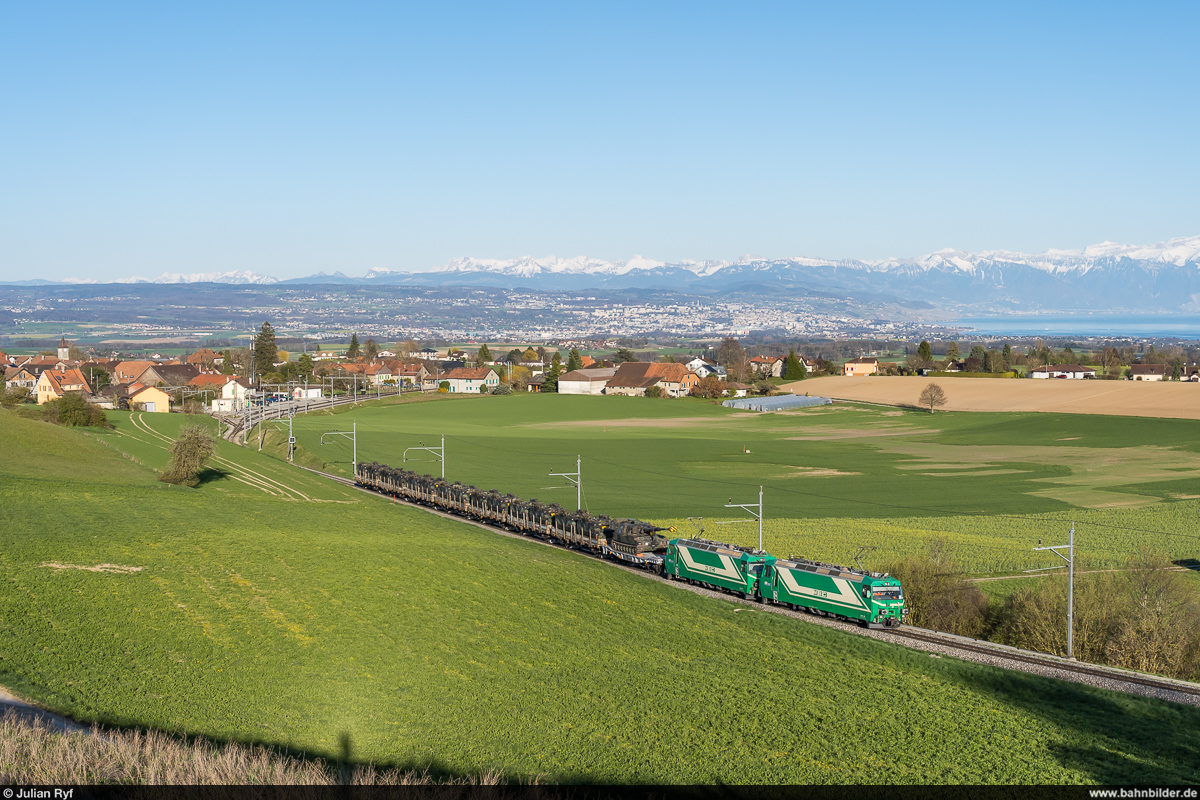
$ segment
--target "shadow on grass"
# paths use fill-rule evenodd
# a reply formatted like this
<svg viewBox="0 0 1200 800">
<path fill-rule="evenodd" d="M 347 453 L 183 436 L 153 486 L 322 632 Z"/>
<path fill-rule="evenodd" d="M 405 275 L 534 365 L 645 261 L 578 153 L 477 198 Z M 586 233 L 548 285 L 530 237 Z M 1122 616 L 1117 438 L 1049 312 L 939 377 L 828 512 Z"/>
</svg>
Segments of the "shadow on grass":
<svg viewBox="0 0 1200 800">
<path fill-rule="evenodd" d="M 200 487 L 217 480 L 230 477 L 232 473 L 219 468 L 207 467 L 201 471 L 197 477 L 198 482 L 196 488 Z"/>
<path fill-rule="evenodd" d="M 961 671 L 956 681 L 1007 706 L 1037 717 L 1062 733 L 1062 740 L 1043 744 L 1065 769 L 1076 770 L 1099 784 L 1175 784 L 1200 782 L 1200 708 L 1128 695 L 1118 694 L 1066 681 L 1051 681 L 1025 673 L 991 668 Z M 1018 754 L 1022 743 L 1016 742 L 1014 754 Z"/>
</svg>

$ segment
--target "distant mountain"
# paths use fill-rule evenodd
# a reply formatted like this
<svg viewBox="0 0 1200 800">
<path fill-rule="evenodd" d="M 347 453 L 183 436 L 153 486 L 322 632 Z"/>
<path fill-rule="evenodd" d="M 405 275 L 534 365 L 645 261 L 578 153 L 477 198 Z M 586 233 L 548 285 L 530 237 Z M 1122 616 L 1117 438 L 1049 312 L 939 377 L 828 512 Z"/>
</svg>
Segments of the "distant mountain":
<svg viewBox="0 0 1200 800">
<path fill-rule="evenodd" d="M 735 261 L 687 261 L 669 264 L 638 256 L 626 261 L 609 262 L 587 258 L 527 257 L 505 260 L 459 258 L 429 272 L 403 272 L 378 269 L 346 282 L 414 286 L 474 286 L 512 289 L 529 288 L 558 291 L 597 290 L 671 290 L 698 294 L 763 293 L 818 295 L 887 302 L 929 303 L 948 308 L 1001 312 L 1096 310 L 1176 313 L 1200 310 L 1200 239 L 1199 235 L 1145 246 L 1106 242 L 1077 250 L 1051 250 L 1037 255 L 1006 251 L 965 252 L 947 249 L 914 259 L 888 259 L 876 261 L 836 260 L 802 257 L 774 259 L 748 255 Z"/>
<path fill-rule="evenodd" d="M 230 271 L 228 272 L 210 272 L 185 274 L 175 273 L 164 273 L 157 278 L 149 279 L 138 277 L 134 277 L 117 280 L 116 283 L 147 283 L 170 284 L 214 283 L 241 285 L 265 285 L 277 283 L 279 279 L 247 271 Z M 95 282 L 93 281 L 73 281 L 77 282 Z"/>
<path fill-rule="evenodd" d="M 119 282 L 323 285 L 391 285 L 415 287 L 467 286 L 558 291 L 608 290 L 615 291 L 659 290 L 698 294 L 829 296 L 861 301 L 940 306 L 944 308 L 997 313 L 1088 310 L 1170 313 L 1200 312 L 1200 235 L 1147 245 L 1127 245 L 1105 242 L 1078 250 L 1051 250 L 1036 255 L 1007 251 L 970 252 L 947 249 L 916 258 L 869 261 L 745 256 L 734 261 L 685 261 L 669 264 L 637 255 L 625 261 L 605 261 L 582 256 L 505 259 L 455 258 L 435 270 L 414 272 L 373 269 L 360 277 L 324 273 L 282 281 L 247 271 L 186 274 L 166 273 L 155 279 L 130 278 Z M 36 285 L 49 282 L 25 281 L 18 285 Z"/>
<path fill-rule="evenodd" d="M 268 285 L 278 283 L 278 279 L 247 271 L 229 271 L 182 274 L 178 273 L 164 273 L 157 278 L 149 279 L 137 276 L 118 279 L 110 282 L 117 284 L 140 284 L 144 283 L 165 284 L 178 284 L 211 283 L 241 285 Z M 93 279 L 67 278 L 60 281 L 52 281 L 40 279 L 17 281 L 0 281 L 0 285 L 20 286 L 101 284 L 103 282 Z"/>
</svg>

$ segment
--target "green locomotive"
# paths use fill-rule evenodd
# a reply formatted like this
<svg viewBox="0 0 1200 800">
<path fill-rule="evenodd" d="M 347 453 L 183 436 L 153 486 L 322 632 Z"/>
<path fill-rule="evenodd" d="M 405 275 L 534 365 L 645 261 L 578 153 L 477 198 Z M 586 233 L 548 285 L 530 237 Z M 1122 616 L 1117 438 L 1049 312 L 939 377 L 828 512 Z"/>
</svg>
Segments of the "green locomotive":
<svg viewBox="0 0 1200 800">
<path fill-rule="evenodd" d="M 743 598 L 753 598 L 821 615 L 857 622 L 870 628 L 894 627 L 903 623 L 907 612 L 899 579 L 889 575 L 791 557 L 784 559 L 749 548 L 701 539 L 676 539 L 670 541 L 663 562 L 663 573 L 669 580 L 676 579 L 731 592 Z"/>
<path fill-rule="evenodd" d="M 670 541 L 664 558 L 663 573 L 668 579 L 679 579 L 732 592 L 744 598 L 756 595 L 760 577 L 770 557 L 765 553 L 735 545 L 700 539 L 676 539 Z"/>
<path fill-rule="evenodd" d="M 797 558 L 779 559 L 769 555 L 758 587 L 759 597 L 767 601 L 823 615 L 858 622 L 870 628 L 894 627 L 901 625 L 907 612 L 900 581 L 893 576 Z"/>
</svg>

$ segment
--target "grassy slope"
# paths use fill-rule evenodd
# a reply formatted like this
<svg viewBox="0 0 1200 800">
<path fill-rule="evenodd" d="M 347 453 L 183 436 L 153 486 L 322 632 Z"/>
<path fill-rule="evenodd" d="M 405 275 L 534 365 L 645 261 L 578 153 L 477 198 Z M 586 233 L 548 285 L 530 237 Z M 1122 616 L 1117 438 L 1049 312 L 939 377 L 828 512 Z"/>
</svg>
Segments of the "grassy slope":
<svg viewBox="0 0 1200 800">
<path fill-rule="evenodd" d="M 397 765 L 434 765 L 450 774 L 490 767 L 551 780 L 785 782 L 1193 781 L 1200 778 L 1200 711 L 927 656 L 656 584 L 580 556 L 451 522 L 365 495 L 348 504 L 287 501 L 223 477 L 192 491 L 157 483 L 151 470 L 116 453 L 125 446 L 152 468 L 166 453 L 123 435 L 78 433 L 0 414 L 0 587 L 0 683 L 79 718 L 266 743 L 337 757 L 347 735 L 355 758 Z M 46 569 L 48 561 L 86 565 L 109 563 L 144 567 L 134 575 Z M 309 479 L 245 450 L 238 461 L 256 470 Z M 179 419 L 145 414 L 153 425 L 174 426 Z"/>
<path fill-rule="evenodd" d="M 359 458 L 400 465 L 404 448 L 447 434 L 448 476 L 468 483 L 571 504 L 574 491 L 545 489 L 563 482 L 546 473 L 573 468 L 576 453 L 584 457 L 585 500 L 590 509 L 645 518 L 691 530 L 685 516 L 707 517 L 709 535 L 750 542 L 753 525 L 711 527 L 711 521 L 737 516 L 722 507 L 730 496 L 751 501 L 760 482 L 766 489 L 768 543 L 777 550 L 837 561 L 850 560 L 861 545 L 877 546 L 880 560 L 922 548 L 932 533 L 957 541 L 973 570 L 988 572 L 1046 566 L 1045 559 L 1030 552 L 1038 538 L 1064 537 L 1070 522 L 1077 519 L 1081 566 L 1118 566 L 1138 543 L 1151 540 L 1178 558 L 1197 558 L 1197 501 L 1174 498 L 1200 495 L 1200 421 L 1039 414 L 930 414 L 845 406 L 827 407 L 789 414 L 754 415 L 699 401 L 652 401 L 637 397 L 528 396 L 447 398 L 296 419 L 297 436 L 304 456 L 325 458 L 333 469 L 349 470 L 349 443 L 318 444 L 319 432 L 359 423 Z M 1145 503 L 1143 508 L 1080 508 L 1059 496 L 1084 504 Z M 971 463 L 979 448 L 989 448 L 986 462 Z M 426 460 L 413 467 L 436 472 L 437 464 Z M 1166 453 L 1174 466 L 1155 467 Z M 280 448 L 283 433 L 271 440 Z"/>
</svg>

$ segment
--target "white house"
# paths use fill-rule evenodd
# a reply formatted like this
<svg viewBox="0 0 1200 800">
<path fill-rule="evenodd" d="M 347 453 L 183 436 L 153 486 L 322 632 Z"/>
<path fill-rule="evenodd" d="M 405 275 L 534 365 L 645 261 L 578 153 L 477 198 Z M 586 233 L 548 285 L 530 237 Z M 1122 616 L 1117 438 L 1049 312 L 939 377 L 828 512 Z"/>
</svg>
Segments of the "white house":
<svg viewBox="0 0 1200 800">
<path fill-rule="evenodd" d="M 472 393 L 477 394 L 488 391 L 499 384 L 499 377 L 495 370 L 489 367 L 471 368 L 464 367 L 451 370 L 442 376 L 441 380 L 449 384 L 449 393 Z"/>
<path fill-rule="evenodd" d="M 703 358 L 697 356 L 688 361 L 683 362 L 688 371 L 693 372 L 700 378 L 715 376 L 722 380 L 727 380 L 727 371 L 725 367 Z"/>
<path fill-rule="evenodd" d="M 224 384 L 221 389 L 221 397 L 213 400 L 211 405 L 214 412 L 223 413 L 238 413 L 245 409 L 249 398 L 255 395 L 254 390 L 250 388 L 249 381 L 242 377 L 235 377 Z"/>
<path fill-rule="evenodd" d="M 784 359 L 776 356 L 757 356 L 750 359 L 752 367 L 759 373 L 766 377 L 782 378 L 784 367 Z"/>
<path fill-rule="evenodd" d="M 1042 379 L 1053 378 L 1080 379 L 1095 377 L 1095 369 L 1077 364 L 1056 364 L 1034 368 L 1030 374 L 1032 378 L 1038 378 Z"/>
<path fill-rule="evenodd" d="M 1130 367 L 1131 376 L 1133 380 L 1150 381 L 1163 381 L 1170 377 L 1172 368 L 1171 366 L 1162 364 L 1135 364 Z"/>
<path fill-rule="evenodd" d="M 598 395 L 603 394 L 608 382 L 618 370 L 614 367 L 606 368 L 588 368 L 576 370 L 563 374 L 558 381 L 558 394 L 583 394 Z"/>
</svg>

